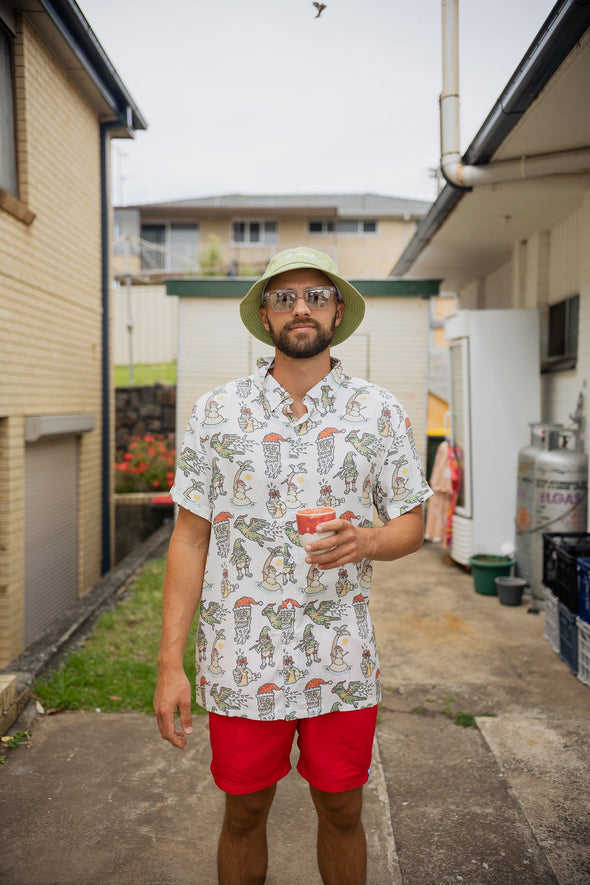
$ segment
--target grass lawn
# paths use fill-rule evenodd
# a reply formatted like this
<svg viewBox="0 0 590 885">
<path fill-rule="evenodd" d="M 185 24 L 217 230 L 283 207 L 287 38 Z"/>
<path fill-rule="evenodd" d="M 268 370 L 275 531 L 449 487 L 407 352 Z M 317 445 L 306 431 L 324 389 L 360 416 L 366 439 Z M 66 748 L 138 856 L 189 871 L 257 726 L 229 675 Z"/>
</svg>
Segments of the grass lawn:
<svg viewBox="0 0 590 885">
<path fill-rule="evenodd" d="M 177 362 L 172 363 L 156 364 L 137 364 L 133 366 L 134 376 L 134 386 L 151 386 L 158 382 L 176 386 L 177 380 Z M 122 387 L 129 386 L 129 365 L 116 365 L 114 368 L 114 379 L 115 387 Z"/>
<path fill-rule="evenodd" d="M 71 653 L 63 665 L 41 678 L 34 686 L 35 695 L 46 710 L 100 710 L 104 712 L 132 711 L 153 714 L 152 701 L 156 680 L 160 633 L 161 597 L 166 560 L 166 556 L 147 562 L 137 579 L 113 609 L 100 615 L 92 634 L 85 639 L 81 648 Z M 195 680 L 195 646 L 197 622 L 195 618 L 185 653 L 185 670 L 193 687 Z M 193 697 L 193 713 L 203 712 Z"/>
</svg>

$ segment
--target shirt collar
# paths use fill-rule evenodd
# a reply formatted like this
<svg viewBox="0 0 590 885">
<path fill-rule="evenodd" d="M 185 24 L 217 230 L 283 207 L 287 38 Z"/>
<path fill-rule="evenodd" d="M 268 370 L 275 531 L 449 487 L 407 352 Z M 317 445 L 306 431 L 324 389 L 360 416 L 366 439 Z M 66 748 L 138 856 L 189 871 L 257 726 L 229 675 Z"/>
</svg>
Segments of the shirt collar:
<svg viewBox="0 0 590 885">
<path fill-rule="evenodd" d="M 280 409 L 292 401 L 292 397 L 273 376 L 269 374 L 274 364 L 274 357 L 260 357 L 257 361 L 257 371 L 255 375 L 255 380 L 271 410 Z M 331 368 L 329 373 L 308 391 L 304 399 L 312 403 L 321 396 L 321 386 L 327 384 L 340 385 L 334 376 L 335 369 L 342 375 L 341 364 L 339 359 L 331 356 Z M 313 395 L 317 389 L 317 395 Z"/>
</svg>

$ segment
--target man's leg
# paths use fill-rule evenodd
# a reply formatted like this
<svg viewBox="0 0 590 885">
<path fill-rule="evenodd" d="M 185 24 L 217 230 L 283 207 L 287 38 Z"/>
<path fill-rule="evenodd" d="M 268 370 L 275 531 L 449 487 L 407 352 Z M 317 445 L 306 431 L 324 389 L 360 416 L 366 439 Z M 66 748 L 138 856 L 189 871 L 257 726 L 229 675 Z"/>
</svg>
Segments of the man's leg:
<svg viewBox="0 0 590 885">
<path fill-rule="evenodd" d="M 276 789 L 276 784 L 265 789 L 252 793 L 238 795 L 226 794 L 225 814 L 218 847 L 218 877 L 219 885 L 261 885 L 265 881 L 268 858 L 266 834 L 266 823 Z"/>
<path fill-rule="evenodd" d="M 339 793 L 331 793 L 318 790 L 310 785 L 310 790 L 318 816 L 318 827 L 317 850 L 318 864 L 324 885 L 366 885 L 366 844 L 364 831 L 361 819 L 362 801 L 362 786 Z"/>
</svg>

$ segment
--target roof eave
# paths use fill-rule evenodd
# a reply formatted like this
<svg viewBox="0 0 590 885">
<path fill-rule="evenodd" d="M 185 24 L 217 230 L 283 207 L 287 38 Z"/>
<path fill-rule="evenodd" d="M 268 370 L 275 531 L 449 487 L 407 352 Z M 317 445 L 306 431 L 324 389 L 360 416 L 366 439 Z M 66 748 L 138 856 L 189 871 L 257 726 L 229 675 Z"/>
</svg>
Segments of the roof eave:
<svg viewBox="0 0 590 885">
<path fill-rule="evenodd" d="M 572 49 L 590 25 L 590 0 L 565 0 L 555 6 L 531 44 L 527 52 L 491 110 L 462 158 L 465 165 L 473 166 L 487 164 L 557 70 Z M 408 273 L 419 256 L 460 201 L 467 189 L 458 188 L 448 183 L 419 224 L 413 237 L 391 271 L 391 277 L 401 277 Z"/>
<path fill-rule="evenodd" d="M 14 0 L 13 6 L 24 13 L 51 48 L 72 78 L 97 108 L 101 122 L 110 123 L 112 135 L 116 137 L 133 137 L 134 131 L 147 129 L 147 122 L 117 72 L 77 4 L 70 0 Z"/>
</svg>

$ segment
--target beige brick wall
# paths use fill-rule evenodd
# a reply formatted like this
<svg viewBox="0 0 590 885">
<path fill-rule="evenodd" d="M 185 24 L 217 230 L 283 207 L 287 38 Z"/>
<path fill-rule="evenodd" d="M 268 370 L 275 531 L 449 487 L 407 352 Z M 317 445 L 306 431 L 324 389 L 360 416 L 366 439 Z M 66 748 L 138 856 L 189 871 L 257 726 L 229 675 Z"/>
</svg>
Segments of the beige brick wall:
<svg viewBox="0 0 590 885">
<path fill-rule="evenodd" d="M 0 376 L 0 426 L 2 453 L 1 531 L 8 534 L 10 543 L 0 545 L 0 667 L 22 650 L 24 592 L 22 539 L 24 522 L 23 480 L 24 442 L 24 416 L 82 412 L 96 415 L 97 427 L 80 440 L 79 523 L 79 590 L 80 594 L 100 577 L 101 401 L 100 129 L 97 117 L 24 17 L 20 19 L 16 51 L 16 96 L 20 198 L 36 216 L 30 227 L 0 209 L 0 350 L 5 367 Z"/>
<path fill-rule="evenodd" d="M 12 660 L 22 649 L 24 633 L 24 509 L 23 505 L 24 485 L 24 421 L 20 416 L 0 417 L 0 486 L 3 492 L 0 498 L 0 666 Z"/>
</svg>

